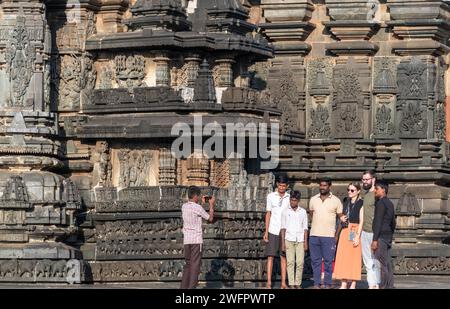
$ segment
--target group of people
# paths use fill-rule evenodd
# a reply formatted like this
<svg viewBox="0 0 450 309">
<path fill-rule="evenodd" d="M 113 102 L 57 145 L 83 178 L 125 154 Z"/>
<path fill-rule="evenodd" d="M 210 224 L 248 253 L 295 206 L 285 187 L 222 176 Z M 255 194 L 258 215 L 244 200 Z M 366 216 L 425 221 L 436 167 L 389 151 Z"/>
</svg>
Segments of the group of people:
<svg viewBox="0 0 450 309">
<path fill-rule="evenodd" d="M 299 205 L 302 194 L 298 191 L 288 191 L 288 180 L 284 175 L 277 178 L 275 191 L 268 194 L 266 208 L 264 241 L 266 245 L 267 267 L 267 288 L 271 288 L 273 266 L 274 258 L 279 256 L 281 261 L 281 288 L 288 288 L 285 278 L 288 278 L 289 288 L 301 288 L 305 252 L 309 250 L 313 270 L 314 288 L 331 288 L 333 278 L 341 281 L 341 289 L 347 289 L 349 282 L 351 290 L 355 288 L 357 281 L 361 281 L 362 260 L 367 271 L 367 281 L 370 289 L 380 289 L 393 288 L 393 273 L 391 257 L 391 245 L 396 224 L 394 206 L 387 196 L 389 187 L 385 181 L 377 180 L 374 171 L 369 170 L 362 174 L 362 185 L 358 182 L 351 182 L 347 188 L 347 197 L 342 201 L 331 192 L 332 181 L 328 179 L 319 180 L 319 194 L 310 198 L 308 211 Z M 188 202 L 182 206 L 185 263 L 181 285 L 181 289 L 191 289 L 197 287 L 200 270 L 203 240 L 202 231 L 202 219 L 213 223 L 215 198 L 202 196 L 200 188 L 193 186 L 188 189 Z M 200 204 L 209 205 L 209 214 Z"/>
<path fill-rule="evenodd" d="M 275 257 L 281 256 L 281 288 L 288 288 L 286 281 L 287 275 L 290 288 L 301 288 L 304 260 L 304 252 L 309 250 L 313 270 L 314 288 L 331 288 L 333 278 L 341 281 L 341 289 L 346 289 L 350 283 L 350 289 L 355 289 L 357 281 L 361 281 L 362 260 L 367 271 L 367 281 L 370 289 L 380 289 L 393 288 L 393 273 L 391 257 L 391 245 L 396 224 L 394 206 L 387 196 L 389 187 L 385 181 L 377 180 L 374 171 L 363 172 L 362 185 L 358 182 L 351 182 L 347 188 L 347 197 L 342 201 L 331 192 L 332 181 L 328 179 L 319 180 L 319 194 L 310 198 L 308 211 L 299 206 L 301 195 L 299 191 L 287 192 L 288 180 L 282 176 L 278 178 L 275 191 L 267 196 L 266 231 L 263 238 L 266 243 L 267 267 L 267 288 L 271 288 L 273 262 Z M 311 228 L 308 227 L 308 212 L 311 218 Z"/>
</svg>

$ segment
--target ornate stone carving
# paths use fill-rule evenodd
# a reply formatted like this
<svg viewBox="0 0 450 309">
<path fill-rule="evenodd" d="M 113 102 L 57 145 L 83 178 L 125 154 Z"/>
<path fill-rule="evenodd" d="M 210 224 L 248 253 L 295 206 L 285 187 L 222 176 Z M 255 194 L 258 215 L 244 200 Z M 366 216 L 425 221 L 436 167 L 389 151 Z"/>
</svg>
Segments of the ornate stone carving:
<svg viewBox="0 0 450 309">
<path fill-rule="evenodd" d="M 18 176 L 12 176 L 8 181 L 5 186 L 0 202 L 0 208 L 20 209 L 23 208 L 27 209 L 31 206 L 29 203 L 29 199 L 27 189 L 22 177 Z"/>
<path fill-rule="evenodd" d="M 400 124 L 400 131 L 402 134 L 402 136 L 409 137 L 421 136 L 425 136 L 427 130 L 428 122 L 426 118 L 424 109 L 421 106 L 421 101 L 407 101 L 403 106 L 402 114 L 402 118 Z"/>
<path fill-rule="evenodd" d="M 187 160 L 187 177 L 189 185 L 204 186 L 209 186 L 210 167 L 210 163 L 207 157 L 200 153 L 194 152 Z"/>
<path fill-rule="evenodd" d="M 341 66 L 335 68 L 333 78 L 334 84 L 333 111 L 333 115 L 337 137 L 341 137 L 345 138 L 352 137 L 360 137 L 362 133 L 362 120 L 360 108 L 362 104 L 363 94 L 358 71 L 350 66 Z"/>
<path fill-rule="evenodd" d="M 112 87 L 113 76 L 113 72 L 109 65 L 105 65 L 100 71 L 99 78 L 99 89 L 111 89 Z"/>
<path fill-rule="evenodd" d="M 412 57 L 411 61 L 402 61 L 398 66 L 398 76 L 399 98 L 403 100 L 410 99 L 425 99 L 427 96 L 427 64 L 423 62 L 417 57 Z"/>
<path fill-rule="evenodd" d="M 450 259 L 447 257 L 424 257 L 420 258 L 416 257 L 407 257 L 401 256 L 394 259 L 394 269 L 395 273 L 404 274 L 423 274 L 427 273 L 442 274 L 446 274 L 450 273 Z"/>
<path fill-rule="evenodd" d="M 330 137 L 331 131 L 331 127 L 329 121 L 329 113 L 328 109 L 321 104 L 317 104 L 317 108 L 310 111 L 311 123 L 308 133 L 309 138 L 326 138 Z"/>
<path fill-rule="evenodd" d="M 434 127 L 435 137 L 441 140 L 444 140 L 446 136 L 446 120 L 445 109 L 445 105 L 446 104 L 438 102 L 436 106 L 434 113 L 434 122 L 435 126 Z"/>
<path fill-rule="evenodd" d="M 396 61 L 391 57 L 375 57 L 374 64 L 374 93 L 397 93 L 397 85 L 396 80 L 397 72 Z"/>
<path fill-rule="evenodd" d="M 61 56 L 57 66 L 56 76 L 53 76 L 53 84 L 58 94 L 59 108 L 62 109 L 75 109 L 79 107 L 80 97 L 81 90 L 87 90 L 94 89 L 96 81 L 97 75 L 95 68 L 94 68 L 92 55 L 88 54 L 81 55 L 75 54 L 66 54 Z"/>
<path fill-rule="evenodd" d="M 81 197 L 79 193 L 78 189 L 74 182 L 69 178 L 68 178 L 63 181 L 63 189 L 64 187 L 63 195 L 63 199 L 66 203 L 66 209 L 72 210 L 76 210 L 81 209 Z"/>
<path fill-rule="evenodd" d="M 130 150 L 118 150 L 118 155 L 120 167 L 119 186 L 122 187 L 137 187 L 148 186 L 150 169 L 150 163 L 152 155 L 150 151 Z"/>
<path fill-rule="evenodd" d="M 115 68 L 115 74 L 116 80 L 120 87 L 131 88 L 141 87 L 145 74 L 145 58 L 141 55 L 119 55 L 114 58 Z"/>
<path fill-rule="evenodd" d="M 154 60 L 156 64 L 156 72 L 155 70 L 156 78 L 156 86 L 170 86 L 170 77 L 169 66 L 170 58 L 169 58 L 164 55 L 157 56 Z"/>
<path fill-rule="evenodd" d="M 33 99 L 26 97 L 27 90 L 30 84 L 31 79 L 33 75 L 33 68 L 36 55 L 35 47 L 31 41 L 33 38 L 29 37 L 27 28 L 25 25 L 26 16 L 22 15 L 16 16 L 16 24 L 14 28 L 11 32 L 11 36 L 7 45 L 5 58 L 10 79 L 12 85 L 10 98 L 8 102 L 8 106 L 20 106 L 31 107 L 33 104 Z"/>
<path fill-rule="evenodd" d="M 230 170 L 229 161 L 227 160 L 216 160 L 212 162 L 211 177 L 211 186 L 221 188 L 225 188 L 229 186 L 230 178 L 230 173 L 229 168 Z"/>
<path fill-rule="evenodd" d="M 81 264 L 79 260 L 61 260 L 55 261 L 47 259 L 43 260 L 21 260 L 14 259 L 10 260 L 0 260 L 0 281 L 32 282 L 59 282 L 72 284 L 81 282 Z"/>
<path fill-rule="evenodd" d="M 333 82 L 335 91 L 333 103 L 336 105 L 342 103 L 359 103 L 362 97 L 362 89 L 361 84 L 359 78 L 359 74 L 357 70 L 353 68 L 349 67 L 339 67 L 334 70 L 334 75 Z"/>
<path fill-rule="evenodd" d="M 194 91 L 194 96 L 193 100 L 195 103 L 206 104 L 216 104 L 216 98 L 215 87 L 213 79 L 211 70 L 209 69 L 209 65 L 205 58 L 201 65 L 198 74 L 195 84 Z"/>
<path fill-rule="evenodd" d="M 391 115 L 392 111 L 386 104 L 382 104 L 381 106 L 377 108 L 376 115 L 375 134 L 378 136 L 382 135 L 385 136 L 393 136 L 391 135 L 395 133 L 395 130 Z"/>
<path fill-rule="evenodd" d="M 220 59 L 216 60 L 216 65 L 213 70 L 217 70 L 217 78 L 215 78 L 215 83 L 216 87 L 232 87 L 234 83 L 233 82 L 233 73 L 232 66 L 235 61 L 232 59 Z"/>
<path fill-rule="evenodd" d="M 338 133 L 340 133 L 345 136 L 347 135 L 351 135 L 355 133 L 361 132 L 362 128 L 362 122 L 358 113 L 358 109 L 356 105 L 347 104 L 347 105 L 341 107 L 339 112 L 339 116 L 337 121 L 337 125 L 336 129 Z"/>
<path fill-rule="evenodd" d="M 100 186 L 107 187 L 111 185 L 112 170 L 112 166 L 109 146 L 107 142 L 101 141 L 97 143 L 94 155 L 95 169 L 97 172 L 98 185 Z"/>
<path fill-rule="evenodd" d="M 330 94 L 331 90 L 331 84 L 333 76 L 333 60 L 326 58 L 317 58 L 309 61 L 308 66 L 308 80 L 309 92 L 311 95 Z"/>
<path fill-rule="evenodd" d="M 176 158 L 172 154 L 170 149 L 165 148 L 161 148 L 159 154 L 159 185 L 176 185 Z"/>
<path fill-rule="evenodd" d="M 278 107 L 278 109 L 282 111 L 282 115 L 280 127 L 282 133 L 285 134 L 290 132 L 294 132 L 299 130 L 299 126 L 297 122 L 298 118 L 298 111 L 301 107 L 301 95 L 299 90 L 296 84 L 293 73 L 290 70 L 281 76 L 280 80 L 274 85 L 270 87 L 270 89 L 274 102 Z"/>
</svg>

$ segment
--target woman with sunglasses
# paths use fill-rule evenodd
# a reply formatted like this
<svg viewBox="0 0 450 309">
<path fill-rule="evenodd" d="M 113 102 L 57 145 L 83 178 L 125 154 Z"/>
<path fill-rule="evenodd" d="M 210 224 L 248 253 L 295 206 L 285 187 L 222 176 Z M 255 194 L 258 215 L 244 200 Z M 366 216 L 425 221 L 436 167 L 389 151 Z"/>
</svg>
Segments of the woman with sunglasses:
<svg viewBox="0 0 450 309">
<path fill-rule="evenodd" d="M 335 279 L 341 280 L 341 285 L 340 289 L 347 289 L 347 282 L 351 280 L 351 285 L 350 289 L 355 289 L 357 281 L 361 280 L 362 254 L 360 243 L 360 239 L 363 225 L 363 201 L 360 197 L 361 185 L 355 182 L 350 184 L 347 189 L 348 197 L 344 199 L 344 213 L 347 218 L 347 222 L 343 223 L 341 221 L 341 231 L 337 251 L 334 275 Z"/>
</svg>

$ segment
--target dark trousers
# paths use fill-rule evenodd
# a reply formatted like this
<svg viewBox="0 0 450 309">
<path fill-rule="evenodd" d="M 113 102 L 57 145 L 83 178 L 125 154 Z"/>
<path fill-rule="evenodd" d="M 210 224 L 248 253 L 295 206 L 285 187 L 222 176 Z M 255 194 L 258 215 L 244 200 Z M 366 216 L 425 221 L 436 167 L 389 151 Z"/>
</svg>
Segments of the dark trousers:
<svg viewBox="0 0 450 309">
<path fill-rule="evenodd" d="M 201 261 L 201 244 L 191 244 L 187 245 L 184 245 L 184 254 L 186 263 L 184 267 L 181 285 L 181 289 L 193 289 L 197 286 L 198 282 L 198 278 L 200 273 Z"/>
<path fill-rule="evenodd" d="M 391 242 L 385 239 L 379 238 L 378 241 L 378 247 L 375 253 L 375 257 L 380 264 L 380 289 L 390 289 L 394 288 L 392 260 L 391 257 Z"/>
<path fill-rule="evenodd" d="M 324 284 L 330 286 L 332 285 L 332 263 L 335 256 L 336 242 L 334 237 L 325 237 L 311 236 L 309 240 L 309 248 L 311 260 L 313 270 L 314 284 L 317 286 L 321 284 L 322 262 L 322 258 L 324 262 L 325 277 L 324 278 Z"/>
</svg>

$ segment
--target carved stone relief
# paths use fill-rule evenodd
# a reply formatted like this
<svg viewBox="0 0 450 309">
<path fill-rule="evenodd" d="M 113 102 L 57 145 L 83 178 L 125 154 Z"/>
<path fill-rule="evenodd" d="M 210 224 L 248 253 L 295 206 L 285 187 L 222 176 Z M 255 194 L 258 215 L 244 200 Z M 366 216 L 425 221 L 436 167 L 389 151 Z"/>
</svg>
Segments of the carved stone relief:
<svg viewBox="0 0 450 309">
<path fill-rule="evenodd" d="M 118 156 L 120 168 L 119 185 L 121 187 L 140 187 L 149 185 L 150 163 L 153 154 L 149 151 L 137 150 L 132 150 L 126 149 L 118 151 Z"/>
<path fill-rule="evenodd" d="M 359 79 L 359 75 L 358 71 L 350 66 L 341 66 L 336 68 L 335 66 L 333 80 L 334 89 L 333 106 L 333 115 L 334 125 L 336 132 L 336 137 L 347 138 L 352 138 L 362 137 L 362 132 L 363 126 L 361 108 L 363 96 L 361 84 Z"/>
<path fill-rule="evenodd" d="M 16 17 L 16 24 L 9 37 L 7 38 L 8 42 L 6 48 L 5 59 L 9 76 L 11 83 L 11 95 L 9 101 L 7 102 L 9 106 L 18 106 L 31 107 L 33 104 L 33 99 L 26 96 L 33 74 L 34 64 L 36 57 L 36 45 L 32 42 L 35 38 L 29 36 L 29 31 L 25 25 L 26 18 L 23 14 Z"/>
<path fill-rule="evenodd" d="M 145 77 L 145 58 L 141 55 L 119 55 L 114 58 L 115 70 L 115 76 L 116 80 L 120 87 L 129 88 L 133 88 L 140 87 Z"/>
</svg>

